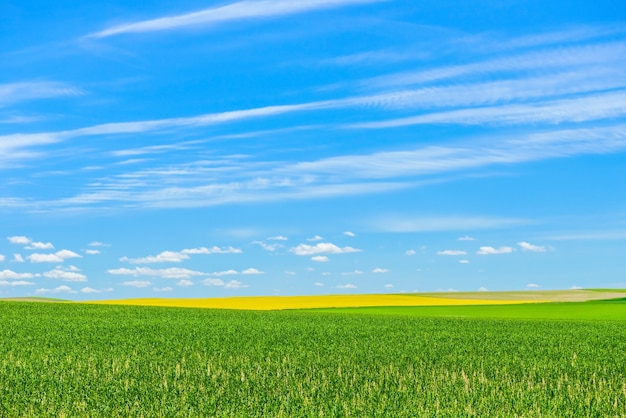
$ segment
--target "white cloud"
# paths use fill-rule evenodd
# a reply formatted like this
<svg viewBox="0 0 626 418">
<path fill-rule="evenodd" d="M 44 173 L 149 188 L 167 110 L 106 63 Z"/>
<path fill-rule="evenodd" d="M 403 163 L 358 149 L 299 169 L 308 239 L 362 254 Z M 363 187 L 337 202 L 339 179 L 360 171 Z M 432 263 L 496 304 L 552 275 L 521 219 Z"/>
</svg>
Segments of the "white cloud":
<svg viewBox="0 0 626 418">
<path fill-rule="evenodd" d="M 352 284 L 345 284 L 341 285 L 337 285 L 336 288 L 339 289 L 356 289 L 357 287 L 356 285 Z"/>
<path fill-rule="evenodd" d="M 31 279 L 35 277 L 35 275 L 31 273 L 18 273 L 11 270 L 6 270 L 0 271 L 0 280 L 13 279 L 11 280 L 20 279 Z"/>
<path fill-rule="evenodd" d="M 343 234 L 350 237 L 355 237 L 356 235 L 356 234 L 350 231 L 345 231 Z"/>
<path fill-rule="evenodd" d="M 87 255 L 96 255 L 102 253 L 98 250 L 88 249 L 84 251 Z"/>
<path fill-rule="evenodd" d="M 107 289 L 101 290 L 95 289 L 91 287 L 84 287 L 79 291 L 82 293 L 96 293 L 109 292 L 113 290 L 114 289 Z"/>
<path fill-rule="evenodd" d="M 249 286 L 237 280 L 232 280 L 227 283 L 226 283 L 224 287 L 226 288 L 233 289 L 246 288 Z"/>
<path fill-rule="evenodd" d="M 121 285 L 132 287 L 140 288 L 144 288 L 150 286 L 152 283 L 150 281 L 140 280 L 135 280 L 131 281 L 124 281 Z"/>
<path fill-rule="evenodd" d="M 481 246 L 477 254 L 482 255 L 489 255 L 502 254 L 511 253 L 515 250 L 512 247 L 504 246 L 501 247 L 496 249 L 496 248 L 489 246 Z"/>
<path fill-rule="evenodd" d="M 315 281 L 314 286 L 321 287 L 325 286 L 324 285 L 324 283 L 320 282 L 316 282 Z"/>
<path fill-rule="evenodd" d="M 238 248 L 234 248 L 230 246 L 223 247 L 214 246 L 210 248 L 202 247 L 190 249 L 183 249 L 180 253 L 187 254 L 233 254 L 242 253 L 242 250 Z"/>
<path fill-rule="evenodd" d="M 25 247 L 25 249 L 35 249 L 39 250 L 50 249 L 54 249 L 54 245 L 51 243 L 35 242 L 31 242 L 30 244 Z"/>
<path fill-rule="evenodd" d="M 109 274 L 120 275 L 129 275 L 137 277 L 141 276 L 156 277 L 171 279 L 188 279 L 194 276 L 199 276 L 208 275 L 207 273 L 181 268 L 154 269 L 146 267 L 136 267 L 133 269 L 123 268 L 106 270 Z"/>
<path fill-rule="evenodd" d="M 25 262 L 25 261 L 21 254 L 14 254 L 13 262 L 21 263 Z"/>
<path fill-rule="evenodd" d="M 436 253 L 439 255 L 454 256 L 467 255 L 467 253 L 466 251 L 458 250 L 443 250 Z"/>
<path fill-rule="evenodd" d="M 333 274 L 329 272 L 328 272 L 322 272 L 321 275 L 324 276 L 329 276 Z"/>
<path fill-rule="evenodd" d="M 317 262 L 328 262 L 329 260 L 330 259 L 326 256 L 318 255 L 319 256 L 315 256 L 311 257 L 311 260 Z"/>
<path fill-rule="evenodd" d="M 320 241 L 324 239 L 323 237 L 319 235 L 316 235 L 312 237 L 307 239 L 307 241 L 316 242 L 316 241 Z"/>
<path fill-rule="evenodd" d="M 4 261 L 6 257 L 4 255 L 0 254 L 0 262 L 3 262 Z"/>
<path fill-rule="evenodd" d="M 248 275 L 256 275 L 263 274 L 265 273 L 255 268 L 249 268 L 247 269 L 242 271 L 241 274 Z"/>
<path fill-rule="evenodd" d="M 360 270 L 357 269 L 351 272 L 344 272 L 340 274 L 344 276 L 356 275 L 360 275 L 364 273 Z"/>
<path fill-rule="evenodd" d="M 156 292 L 169 292 L 173 290 L 173 288 L 168 286 L 167 287 L 157 288 L 153 288 L 153 291 Z"/>
<path fill-rule="evenodd" d="M 489 290 L 485 287 L 481 287 L 479 288 L 478 289 L 479 292 L 485 292 Z"/>
<path fill-rule="evenodd" d="M 536 289 L 540 287 L 538 284 L 532 283 L 528 283 L 530 284 L 527 284 L 526 288 L 531 289 Z"/>
<path fill-rule="evenodd" d="M 176 283 L 177 286 L 181 286 L 185 287 L 188 286 L 192 286 L 195 284 L 191 281 L 186 279 L 182 279 Z"/>
<path fill-rule="evenodd" d="M 570 287 L 570 290 L 582 290 L 583 288 L 583 287 L 575 285 L 574 285 Z"/>
<path fill-rule="evenodd" d="M 527 242 L 519 242 L 518 244 L 524 251 L 539 252 L 545 252 L 547 247 L 543 246 L 539 246 L 531 244 Z"/>
<path fill-rule="evenodd" d="M 267 240 L 282 241 L 287 241 L 288 239 L 287 237 L 279 235 L 279 236 L 268 237 Z"/>
<path fill-rule="evenodd" d="M 153 19 L 124 24 L 108 28 L 99 32 L 93 33 L 87 36 L 93 38 L 101 38 L 124 34 L 154 32 L 201 26 L 206 27 L 225 22 L 243 20 L 256 20 L 288 15 L 297 14 L 323 9 L 328 9 L 356 4 L 369 3 L 381 0 L 327 0 L 305 1 L 277 0 L 258 0 L 256 1 L 240 1 L 217 7 L 208 8 L 184 14 L 165 16 Z"/>
<path fill-rule="evenodd" d="M 35 292 L 38 293 L 76 293 L 78 292 L 74 290 L 68 286 L 63 285 L 57 287 L 53 289 L 41 288 L 36 290 Z"/>
<path fill-rule="evenodd" d="M 269 244 L 263 241 L 253 241 L 252 244 L 254 244 L 258 245 L 265 250 L 268 251 L 272 252 L 277 250 L 277 249 L 282 247 L 282 245 L 278 244 Z"/>
<path fill-rule="evenodd" d="M 110 247 L 110 244 L 106 244 L 98 241 L 94 241 L 90 243 L 89 242 L 88 246 L 97 247 Z"/>
<path fill-rule="evenodd" d="M 416 253 L 416 251 L 412 249 L 405 251 L 405 255 L 410 256 L 415 255 Z"/>
<path fill-rule="evenodd" d="M 462 259 L 458 261 L 461 264 L 469 264 L 470 262 L 470 261 L 466 259 Z"/>
<path fill-rule="evenodd" d="M 211 275 L 219 277 L 221 276 L 230 275 L 235 275 L 239 273 L 235 270 L 231 269 L 229 270 L 217 272 L 212 273 Z"/>
<path fill-rule="evenodd" d="M 63 249 L 55 253 L 55 255 L 63 259 L 76 258 L 82 258 L 82 256 L 70 250 Z"/>
<path fill-rule="evenodd" d="M 58 267 L 56 269 L 43 273 L 43 276 L 50 279 L 57 279 L 65 281 L 74 282 L 83 282 L 87 281 L 87 276 L 83 274 L 72 271 L 68 271 Z"/>
<path fill-rule="evenodd" d="M 0 285 L 1 287 L 5 287 L 12 286 L 10 287 L 17 286 L 21 286 L 36 285 L 34 284 L 36 283 L 23 280 L 13 281 L 8 281 L 0 279 Z"/>
<path fill-rule="evenodd" d="M 225 284 L 225 282 L 223 280 L 219 279 L 208 278 L 203 280 L 200 282 L 207 286 L 224 286 Z"/>
<path fill-rule="evenodd" d="M 466 235 L 466 236 L 459 237 L 458 240 L 461 241 L 473 241 L 476 239 L 474 238 Z"/>
<path fill-rule="evenodd" d="M 29 244 L 31 241 L 31 239 L 27 237 L 23 236 L 14 236 L 10 237 L 7 237 L 10 243 L 14 244 L 25 245 Z"/>
<path fill-rule="evenodd" d="M 150 256 L 139 258 L 132 258 L 124 257 L 120 258 L 120 261 L 135 264 L 163 263 L 177 263 L 189 259 L 188 255 L 181 252 L 168 251 L 164 251 L 154 256 Z"/>
<path fill-rule="evenodd" d="M 331 243 L 320 243 L 313 245 L 301 244 L 289 250 L 297 255 L 303 256 L 319 254 L 337 254 L 358 252 L 362 251 L 360 249 L 356 249 L 348 246 L 341 248 Z"/>
<path fill-rule="evenodd" d="M 296 274 L 296 272 L 292 271 L 285 270 L 284 273 L 288 275 L 295 276 Z"/>
<path fill-rule="evenodd" d="M 388 289 L 390 289 L 394 288 L 394 285 L 389 283 L 387 284 L 385 284 L 384 287 Z"/>
<path fill-rule="evenodd" d="M 374 273 L 386 273 L 390 270 L 386 269 L 380 268 L 376 268 L 371 271 Z"/>
<path fill-rule="evenodd" d="M 27 257 L 28 260 L 32 263 L 44 263 L 48 262 L 61 263 L 64 261 L 63 258 L 55 254 L 45 254 L 35 253 L 28 256 Z"/>
</svg>

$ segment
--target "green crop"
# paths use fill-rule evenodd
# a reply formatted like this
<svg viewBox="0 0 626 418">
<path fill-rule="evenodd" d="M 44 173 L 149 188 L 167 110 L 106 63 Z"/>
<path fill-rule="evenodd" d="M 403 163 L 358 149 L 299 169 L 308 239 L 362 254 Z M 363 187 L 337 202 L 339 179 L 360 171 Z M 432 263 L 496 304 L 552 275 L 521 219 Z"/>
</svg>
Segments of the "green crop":
<svg viewBox="0 0 626 418">
<path fill-rule="evenodd" d="M 428 317 L 412 315 L 344 314 L 300 311 L 265 312 L 167 308 L 0 302 L 0 416 L 103 416 L 238 416 L 245 417 L 308 416 L 405 417 L 423 416 L 624 416 L 626 412 L 626 329 L 624 321 L 579 321 Z"/>
</svg>

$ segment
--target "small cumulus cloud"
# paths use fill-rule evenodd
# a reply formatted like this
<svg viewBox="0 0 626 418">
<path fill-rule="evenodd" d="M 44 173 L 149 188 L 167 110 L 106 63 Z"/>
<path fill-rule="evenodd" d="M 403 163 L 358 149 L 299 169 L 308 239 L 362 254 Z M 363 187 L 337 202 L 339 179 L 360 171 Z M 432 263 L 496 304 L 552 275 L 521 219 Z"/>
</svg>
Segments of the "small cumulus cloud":
<svg viewBox="0 0 626 418">
<path fill-rule="evenodd" d="M 476 239 L 470 236 L 462 236 L 464 237 L 460 237 L 456 240 L 461 241 L 473 241 Z"/>
<path fill-rule="evenodd" d="M 296 274 L 297 273 L 293 271 L 289 271 L 287 270 L 283 272 L 288 275 L 295 276 Z"/>
<path fill-rule="evenodd" d="M 87 255 L 96 255 L 102 253 L 98 250 L 92 249 L 88 249 L 84 251 Z"/>
<path fill-rule="evenodd" d="M 8 280 L 27 279 L 31 279 L 35 277 L 36 277 L 36 275 L 31 273 L 18 273 L 11 270 L 6 270 L 0 271 L 0 280 Z"/>
<path fill-rule="evenodd" d="M 284 247 L 280 244 L 269 244 L 263 241 L 255 241 L 251 243 L 257 245 L 258 245 L 265 250 L 268 251 L 272 252 L 277 250 L 278 249 Z"/>
<path fill-rule="evenodd" d="M 31 242 L 30 244 L 25 247 L 25 249 L 34 250 L 39 250 L 54 249 L 54 245 L 51 243 L 35 242 Z"/>
<path fill-rule="evenodd" d="M 190 254 L 194 255 L 195 254 L 235 254 L 242 253 L 241 249 L 229 246 L 227 247 L 222 247 L 214 246 L 210 248 L 203 247 L 188 249 L 184 249 L 180 252 L 183 254 Z"/>
<path fill-rule="evenodd" d="M 12 237 L 7 237 L 7 239 L 11 244 L 24 245 L 28 245 L 31 241 L 31 239 L 25 236 L 10 236 Z"/>
<path fill-rule="evenodd" d="M 224 286 L 225 284 L 226 283 L 222 280 L 220 279 L 208 278 L 203 280 L 202 279 L 201 283 L 207 286 Z"/>
<path fill-rule="evenodd" d="M 113 291 L 113 289 L 112 288 L 102 289 L 96 289 L 89 287 L 85 287 L 81 289 L 80 290 L 81 293 L 90 294 L 100 293 Z"/>
<path fill-rule="evenodd" d="M 405 251 L 405 255 L 410 256 L 415 255 L 416 253 L 416 251 L 412 249 Z"/>
<path fill-rule="evenodd" d="M 289 250 L 297 255 L 304 256 L 320 254 L 338 254 L 359 252 L 362 250 L 347 246 L 342 248 L 334 244 L 330 243 L 319 243 L 315 245 L 301 244 Z"/>
<path fill-rule="evenodd" d="M 364 273 L 362 271 L 357 269 L 351 272 L 345 272 L 341 273 L 341 275 L 345 276 L 356 275 L 360 275 Z"/>
<path fill-rule="evenodd" d="M 462 259 L 458 261 L 458 263 L 463 264 L 469 264 L 470 262 L 470 261 L 466 259 Z"/>
<path fill-rule="evenodd" d="M 394 285 L 389 283 L 387 284 L 385 284 L 384 287 L 388 289 L 390 289 L 394 288 Z"/>
<path fill-rule="evenodd" d="M 539 246 L 531 244 L 527 242 L 519 242 L 518 244 L 522 249 L 523 251 L 538 252 L 545 252 L 547 247 L 543 246 Z"/>
<path fill-rule="evenodd" d="M 4 280 L 0 279 L 0 287 L 6 287 L 23 286 L 36 285 L 34 284 L 36 283 L 23 280 L 11 281 Z"/>
<path fill-rule="evenodd" d="M 133 269 L 123 268 L 106 270 L 109 274 L 118 275 L 129 275 L 137 277 L 141 276 L 156 277 L 171 279 L 188 279 L 194 276 L 199 276 L 208 275 L 207 273 L 181 268 L 154 269 L 145 267 L 137 267 Z"/>
<path fill-rule="evenodd" d="M 110 247 L 110 244 L 106 244 L 98 241 L 94 241 L 90 243 L 89 242 L 88 246 L 95 247 Z"/>
<path fill-rule="evenodd" d="M 386 269 L 380 268 L 376 268 L 371 271 L 374 273 L 386 273 L 390 270 Z"/>
<path fill-rule="evenodd" d="M 43 288 L 38 289 L 34 292 L 41 294 L 48 293 L 72 293 L 72 294 L 77 293 L 79 293 L 68 286 L 63 285 L 57 287 L 53 289 Z"/>
<path fill-rule="evenodd" d="M 466 255 L 467 253 L 466 251 L 458 250 L 445 250 L 437 252 L 438 255 L 455 256 Z"/>
<path fill-rule="evenodd" d="M 540 286 L 538 284 L 534 283 L 530 283 L 526 285 L 526 288 L 529 289 L 538 289 Z"/>
<path fill-rule="evenodd" d="M 149 281 L 141 280 L 134 280 L 132 281 L 123 281 L 122 285 L 131 287 L 140 288 L 145 288 L 153 284 Z"/>
<path fill-rule="evenodd" d="M 319 256 L 315 256 L 311 257 L 311 260 L 317 262 L 328 262 L 329 260 L 330 259 L 326 256 L 318 255 Z"/>
<path fill-rule="evenodd" d="M 43 254 L 35 253 L 28 256 L 27 255 L 27 259 L 32 263 L 46 263 L 48 262 L 61 263 L 65 260 L 62 258 L 55 254 Z"/>
<path fill-rule="evenodd" d="M 316 242 L 316 241 L 320 241 L 324 239 L 322 236 L 316 235 L 315 236 L 307 239 L 307 241 Z"/>
<path fill-rule="evenodd" d="M 189 259 L 188 255 L 181 252 L 168 251 L 164 251 L 154 256 L 150 256 L 139 258 L 132 258 L 124 257 L 120 258 L 120 261 L 135 264 L 162 263 L 168 262 L 173 263 L 177 263 Z"/>
<path fill-rule="evenodd" d="M 264 274 L 264 272 L 259 270 L 255 268 L 249 268 L 247 269 L 242 271 L 241 274 L 246 275 L 257 275 Z"/>
<path fill-rule="evenodd" d="M 343 234 L 349 237 L 355 237 L 356 235 L 356 234 L 350 231 L 345 231 Z"/>
<path fill-rule="evenodd" d="M 168 286 L 167 287 L 157 288 L 153 288 L 153 291 L 156 292 L 170 292 L 174 289 L 172 287 Z"/>
<path fill-rule="evenodd" d="M 249 286 L 237 280 L 232 280 L 230 281 L 224 285 L 224 287 L 230 289 L 235 289 L 246 288 Z"/>
<path fill-rule="evenodd" d="M 185 287 L 189 286 L 193 286 L 194 284 L 191 280 L 183 279 L 181 280 L 180 280 L 175 284 L 178 286 Z"/>
<path fill-rule="evenodd" d="M 56 279 L 64 281 L 75 282 L 83 282 L 87 281 L 87 276 L 83 274 L 77 273 L 74 269 L 68 268 L 70 269 L 65 269 L 61 267 L 58 267 L 53 270 L 43 273 L 43 276 L 50 279 Z"/>
<path fill-rule="evenodd" d="M 507 246 L 503 246 L 499 248 L 495 248 L 490 246 L 481 246 L 479 249 L 476 254 L 483 255 L 492 255 L 501 254 L 512 253 L 514 250 L 514 248 Z"/>
<path fill-rule="evenodd" d="M 357 287 L 356 285 L 348 283 L 348 284 L 337 285 L 336 288 L 339 289 L 356 289 Z"/>
<path fill-rule="evenodd" d="M 583 288 L 583 287 L 576 285 L 574 285 L 570 287 L 570 290 L 582 290 Z"/>
<path fill-rule="evenodd" d="M 321 287 L 325 286 L 324 285 L 324 283 L 320 282 L 316 282 L 315 281 L 314 286 Z"/>
<path fill-rule="evenodd" d="M 3 262 L 4 261 L 6 257 L 4 255 L 0 254 L 0 262 Z"/>
<path fill-rule="evenodd" d="M 287 241 L 288 239 L 287 237 L 280 235 L 278 236 L 269 237 L 265 240 L 278 241 Z"/>
<path fill-rule="evenodd" d="M 481 287 L 477 289 L 480 292 L 485 292 L 489 290 L 485 287 Z"/>
<path fill-rule="evenodd" d="M 217 272 L 212 273 L 211 275 L 221 277 L 219 276 L 231 275 L 235 275 L 239 273 L 235 270 L 231 269 L 229 270 Z"/>
<path fill-rule="evenodd" d="M 25 261 L 21 254 L 14 254 L 13 257 L 13 262 L 22 263 L 26 262 Z"/>
</svg>

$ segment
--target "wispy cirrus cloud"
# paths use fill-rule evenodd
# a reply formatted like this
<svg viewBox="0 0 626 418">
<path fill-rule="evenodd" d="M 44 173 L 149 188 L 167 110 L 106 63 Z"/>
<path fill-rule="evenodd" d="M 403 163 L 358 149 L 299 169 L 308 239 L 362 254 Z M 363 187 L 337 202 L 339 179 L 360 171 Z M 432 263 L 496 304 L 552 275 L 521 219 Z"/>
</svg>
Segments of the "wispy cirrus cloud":
<svg viewBox="0 0 626 418">
<path fill-rule="evenodd" d="M 65 83 L 52 81 L 27 81 L 23 82 L 17 82 L 4 84 L 0 84 L 0 108 L 9 106 L 21 102 L 33 100 L 67 96 L 76 96 L 82 94 L 81 90 Z"/>
<path fill-rule="evenodd" d="M 325 9 L 329 9 L 368 3 L 379 2 L 384 0 L 314 0 L 302 1 L 280 0 L 258 0 L 254 1 L 241 1 L 214 8 L 209 8 L 189 13 L 165 16 L 153 19 L 140 21 L 111 27 L 87 36 L 89 38 L 102 38 L 124 34 L 155 32 L 202 26 L 206 27 L 225 22 L 241 20 L 255 20 L 296 14 Z"/>
</svg>

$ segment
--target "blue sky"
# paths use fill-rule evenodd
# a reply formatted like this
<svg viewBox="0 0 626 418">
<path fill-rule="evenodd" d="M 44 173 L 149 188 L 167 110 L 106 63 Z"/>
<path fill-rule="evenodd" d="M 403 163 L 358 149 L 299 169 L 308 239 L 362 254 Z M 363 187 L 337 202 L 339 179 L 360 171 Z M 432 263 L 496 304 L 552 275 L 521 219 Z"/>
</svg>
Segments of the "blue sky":
<svg viewBox="0 0 626 418">
<path fill-rule="evenodd" d="M 626 287 L 626 5 L 615 1 L 439 1 L 303 0 L 90 2 L 7 0 L 0 8 L 0 297 L 37 295 L 72 299 L 409 292 L 451 290 L 567 289 L 574 287 Z"/>
</svg>

